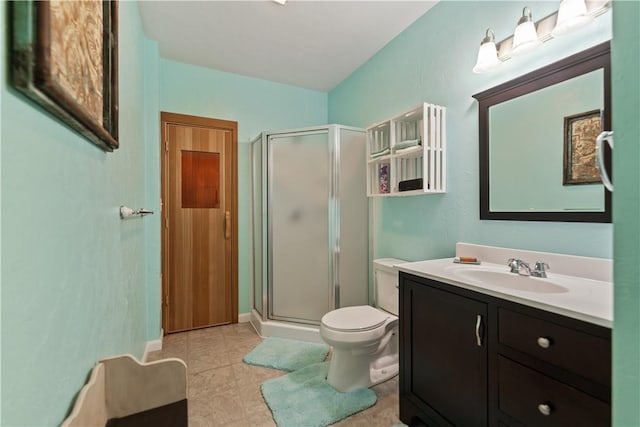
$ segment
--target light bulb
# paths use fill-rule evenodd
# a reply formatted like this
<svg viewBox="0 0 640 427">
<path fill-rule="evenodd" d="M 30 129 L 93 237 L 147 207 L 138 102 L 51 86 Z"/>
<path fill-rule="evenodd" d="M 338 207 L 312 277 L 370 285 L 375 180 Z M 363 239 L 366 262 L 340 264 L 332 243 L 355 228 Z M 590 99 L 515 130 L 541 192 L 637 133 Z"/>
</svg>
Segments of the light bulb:
<svg viewBox="0 0 640 427">
<path fill-rule="evenodd" d="M 476 64 L 473 69 L 473 73 L 484 73 L 492 70 L 498 67 L 502 63 L 497 56 L 497 49 L 495 43 L 495 35 L 491 29 L 487 29 L 485 38 L 482 41 L 478 53 Z"/>
<path fill-rule="evenodd" d="M 556 24 L 551 34 L 555 37 L 571 32 L 579 28 L 592 21 L 593 17 L 588 14 L 586 4 L 584 0 L 563 0 L 558 11 Z"/>
<path fill-rule="evenodd" d="M 531 10 L 526 6 L 523 10 L 523 15 L 519 20 L 516 28 L 514 32 L 512 48 L 510 52 L 511 56 L 521 55 L 531 51 L 542 44 L 538 37 L 535 25 L 533 22 Z"/>
</svg>

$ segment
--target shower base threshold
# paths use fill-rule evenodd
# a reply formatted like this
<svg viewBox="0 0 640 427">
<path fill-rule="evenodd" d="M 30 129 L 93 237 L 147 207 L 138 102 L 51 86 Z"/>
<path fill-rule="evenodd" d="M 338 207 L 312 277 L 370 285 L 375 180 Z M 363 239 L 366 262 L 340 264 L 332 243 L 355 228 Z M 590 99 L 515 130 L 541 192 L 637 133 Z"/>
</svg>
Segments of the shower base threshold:
<svg viewBox="0 0 640 427">
<path fill-rule="evenodd" d="M 275 320 L 270 320 L 264 321 L 256 310 L 252 310 L 250 322 L 260 337 L 275 337 L 292 339 L 309 342 L 319 343 L 323 343 L 319 333 L 319 327 L 314 325 L 305 325 L 297 323 Z"/>
</svg>

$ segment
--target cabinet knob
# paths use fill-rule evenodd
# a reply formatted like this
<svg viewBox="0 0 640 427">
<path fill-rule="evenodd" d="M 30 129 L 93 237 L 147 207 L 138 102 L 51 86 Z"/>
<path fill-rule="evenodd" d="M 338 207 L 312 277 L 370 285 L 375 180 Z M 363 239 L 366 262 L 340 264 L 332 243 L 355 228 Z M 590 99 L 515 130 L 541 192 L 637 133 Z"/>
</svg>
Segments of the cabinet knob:
<svg viewBox="0 0 640 427">
<path fill-rule="evenodd" d="M 551 341 L 549 338 L 545 337 L 539 337 L 537 340 L 537 342 L 540 347 L 545 349 L 550 347 L 551 345 Z"/>
<path fill-rule="evenodd" d="M 546 403 L 543 403 L 538 405 L 538 409 L 541 414 L 545 416 L 549 416 L 551 414 L 552 410 L 552 408 L 550 404 Z"/>
</svg>

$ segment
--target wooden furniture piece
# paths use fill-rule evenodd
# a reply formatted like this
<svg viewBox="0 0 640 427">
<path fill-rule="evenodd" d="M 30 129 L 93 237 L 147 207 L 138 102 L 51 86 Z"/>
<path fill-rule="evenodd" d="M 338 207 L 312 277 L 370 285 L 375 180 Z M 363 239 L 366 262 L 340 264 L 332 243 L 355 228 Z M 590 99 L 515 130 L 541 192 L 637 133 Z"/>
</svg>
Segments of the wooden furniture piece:
<svg viewBox="0 0 640 427">
<path fill-rule="evenodd" d="M 602 427 L 611 425 L 611 329 L 406 273 L 400 272 L 400 420 L 409 425 L 475 427 L 569 426 Z"/>
<path fill-rule="evenodd" d="M 403 196 L 442 193 L 446 192 L 446 107 L 423 103 L 390 119 L 372 125 L 367 128 L 367 196 Z"/>
<path fill-rule="evenodd" d="M 142 427 L 146 426 L 161 427 L 188 427 L 186 365 L 182 360 L 173 358 L 147 363 L 140 363 L 132 355 L 123 355 L 101 360 L 93 369 L 89 380 L 79 393 L 72 411 L 68 418 L 62 423 L 62 427 L 85 427 L 94 426 L 125 427 Z"/>
</svg>

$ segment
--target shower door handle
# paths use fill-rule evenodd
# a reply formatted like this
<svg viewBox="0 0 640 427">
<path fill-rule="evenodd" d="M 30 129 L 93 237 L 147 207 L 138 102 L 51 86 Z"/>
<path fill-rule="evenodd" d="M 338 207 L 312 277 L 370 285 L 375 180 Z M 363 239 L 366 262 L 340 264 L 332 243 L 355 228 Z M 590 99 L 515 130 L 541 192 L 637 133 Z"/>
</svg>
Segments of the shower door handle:
<svg viewBox="0 0 640 427">
<path fill-rule="evenodd" d="M 224 236 L 225 240 L 226 240 L 230 239 L 231 235 L 231 218 L 230 213 L 229 211 L 225 211 L 224 220 Z"/>
</svg>

